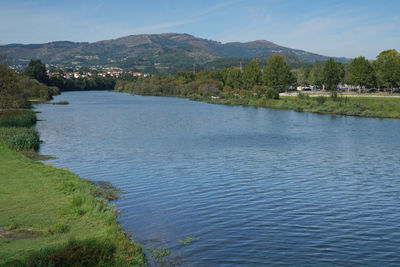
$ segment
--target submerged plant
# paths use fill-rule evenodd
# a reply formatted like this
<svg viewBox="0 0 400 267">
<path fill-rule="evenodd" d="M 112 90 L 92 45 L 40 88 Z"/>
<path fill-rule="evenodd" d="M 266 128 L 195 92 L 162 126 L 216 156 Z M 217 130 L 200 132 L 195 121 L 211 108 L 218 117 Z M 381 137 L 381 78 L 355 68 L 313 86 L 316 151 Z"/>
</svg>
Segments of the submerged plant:
<svg viewBox="0 0 400 267">
<path fill-rule="evenodd" d="M 192 241 L 195 241 L 200 240 L 199 238 L 187 236 L 185 240 L 186 241 L 180 240 L 178 240 L 178 242 L 184 245 L 188 245 L 192 243 Z"/>
</svg>

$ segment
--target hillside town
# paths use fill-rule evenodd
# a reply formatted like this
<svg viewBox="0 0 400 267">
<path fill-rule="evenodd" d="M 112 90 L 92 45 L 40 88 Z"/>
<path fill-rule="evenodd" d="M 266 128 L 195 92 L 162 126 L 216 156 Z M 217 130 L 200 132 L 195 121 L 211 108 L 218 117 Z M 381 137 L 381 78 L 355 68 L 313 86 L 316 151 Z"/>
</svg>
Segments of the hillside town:
<svg viewBox="0 0 400 267">
<path fill-rule="evenodd" d="M 61 70 L 59 71 L 52 72 L 48 70 L 47 73 L 48 77 L 52 78 L 53 77 L 61 77 L 66 79 L 75 78 L 75 79 L 80 78 L 90 78 L 95 75 L 103 77 L 112 77 L 117 78 L 123 75 L 130 75 L 134 77 L 146 77 L 149 75 L 148 74 L 137 72 L 130 71 L 116 70 L 100 71 L 102 72 L 94 71 L 90 72 L 74 71 L 70 72 Z"/>
</svg>

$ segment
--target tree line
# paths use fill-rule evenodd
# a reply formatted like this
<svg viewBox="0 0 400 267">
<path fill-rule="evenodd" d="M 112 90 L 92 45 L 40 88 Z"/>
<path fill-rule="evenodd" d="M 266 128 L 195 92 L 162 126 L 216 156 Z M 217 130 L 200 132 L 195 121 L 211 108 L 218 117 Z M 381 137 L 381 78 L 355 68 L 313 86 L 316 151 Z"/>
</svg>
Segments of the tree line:
<svg viewBox="0 0 400 267">
<path fill-rule="evenodd" d="M 377 60 L 369 61 L 364 57 L 362 56 L 352 59 L 345 68 L 342 63 L 337 63 L 337 68 L 336 71 L 332 63 L 330 63 L 330 71 L 333 83 L 332 84 L 326 80 L 328 68 L 324 68 L 324 64 L 317 62 L 314 63 L 312 67 L 306 68 L 303 67 L 296 70 L 295 71 L 297 78 L 297 84 L 301 86 L 314 85 L 322 87 L 330 84 L 331 89 L 336 89 L 337 84 L 344 83 L 357 87 L 361 92 L 361 88 L 389 88 L 393 93 L 393 89 L 400 86 L 400 53 L 393 49 L 381 52 L 375 59 Z"/>
<path fill-rule="evenodd" d="M 237 95 L 277 96 L 274 92 L 282 92 L 297 86 L 306 86 L 313 85 L 334 92 L 340 83 L 344 83 L 361 88 L 374 88 L 388 87 L 392 92 L 395 87 L 400 86 L 400 54 L 395 50 L 387 50 L 379 54 L 376 60 L 371 62 L 363 57 L 358 57 L 350 61 L 346 66 L 340 62 L 336 62 L 332 59 L 322 63 L 317 61 L 310 67 L 302 67 L 294 70 L 285 61 L 282 56 L 276 55 L 269 58 L 265 67 L 260 69 L 256 60 L 252 60 L 243 68 L 233 68 L 210 71 L 191 72 L 182 71 L 172 75 L 155 75 L 145 78 L 137 78 L 132 81 L 118 79 L 115 89 L 121 91 L 127 91 L 138 94 L 149 95 L 175 95 L 188 96 L 197 94 L 202 96 Z"/>
<path fill-rule="evenodd" d="M 31 60 L 27 67 L 23 73 L 49 86 L 54 86 L 58 87 L 62 91 L 68 91 L 91 90 L 107 90 L 114 89 L 115 83 L 115 79 L 109 76 L 103 77 L 96 75 L 92 77 L 88 78 L 89 77 L 81 78 L 83 77 L 76 78 L 72 77 L 68 79 L 61 76 L 63 75 L 52 77 L 48 76 L 45 64 L 38 60 Z"/>
<path fill-rule="evenodd" d="M 115 79 L 111 77 L 104 77 L 96 76 L 89 78 L 76 78 L 66 79 L 62 77 L 54 77 L 50 78 L 47 74 L 45 65 L 39 60 L 31 60 L 26 69 L 21 73 L 17 73 L 9 67 L 6 57 L 0 54 L 0 109 L 12 109 L 29 108 L 31 104 L 29 100 L 35 99 L 41 101 L 50 100 L 53 96 L 58 94 L 62 91 L 83 90 L 107 90 L 114 89 L 115 83 Z"/>
<path fill-rule="evenodd" d="M 5 109 L 12 109 L 29 108 L 31 104 L 30 103 L 29 99 L 35 98 L 33 99 L 47 100 L 51 99 L 53 95 L 59 94 L 59 89 L 54 86 L 49 86 L 28 75 L 24 73 L 20 74 L 9 68 L 7 61 L 5 56 L 0 56 L 0 110 Z"/>
</svg>

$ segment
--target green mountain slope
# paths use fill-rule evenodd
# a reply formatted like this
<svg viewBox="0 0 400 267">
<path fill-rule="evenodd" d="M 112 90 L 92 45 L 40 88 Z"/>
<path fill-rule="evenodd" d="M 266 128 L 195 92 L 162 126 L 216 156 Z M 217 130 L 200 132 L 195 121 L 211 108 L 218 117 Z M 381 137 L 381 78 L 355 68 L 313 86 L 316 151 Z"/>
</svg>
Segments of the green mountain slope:
<svg viewBox="0 0 400 267">
<path fill-rule="evenodd" d="M 180 69 L 193 68 L 193 64 L 198 65 L 209 64 L 214 61 L 218 62 L 225 59 L 239 58 L 244 59 L 260 57 L 275 54 L 281 54 L 296 59 L 300 62 L 310 63 L 310 62 L 327 60 L 328 57 L 300 50 L 283 47 L 268 41 L 256 41 L 244 43 L 235 42 L 223 44 L 215 41 L 200 38 L 187 34 L 165 33 L 167 34 L 147 34 L 126 36 L 121 38 L 90 43 L 86 42 L 78 42 L 60 41 L 42 44 L 12 44 L 0 46 L 0 53 L 6 54 L 14 65 L 24 66 L 32 59 L 40 59 L 47 64 L 66 67 L 93 66 L 112 66 L 142 70 L 150 68 L 168 72 Z M 336 60 L 344 62 L 349 60 L 344 58 L 336 58 Z"/>
</svg>

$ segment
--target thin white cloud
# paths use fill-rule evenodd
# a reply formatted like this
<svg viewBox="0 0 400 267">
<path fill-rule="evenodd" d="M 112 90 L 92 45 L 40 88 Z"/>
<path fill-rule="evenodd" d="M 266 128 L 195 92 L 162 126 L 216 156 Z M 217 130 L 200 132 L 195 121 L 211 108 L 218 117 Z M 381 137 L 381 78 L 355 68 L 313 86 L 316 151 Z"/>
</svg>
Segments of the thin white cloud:
<svg viewBox="0 0 400 267">
<path fill-rule="evenodd" d="M 198 12 L 198 13 L 194 14 L 190 17 L 184 18 L 180 20 L 174 21 L 169 21 L 161 23 L 148 25 L 144 26 L 129 28 L 124 29 L 120 28 L 116 30 L 112 29 L 105 33 L 117 33 L 120 35 L 134 34 L 153 33 L 159 33 L 164 31 L 173 30 L 173 28 L 180 26 L 192 24 L 200 21 L 206 17 L 209 14 L 216 11 L 227 8 L 227 7 L 244 0 L 234 0 L 228 1 L 223 3 L 212 6 Z"/>
</svg>

